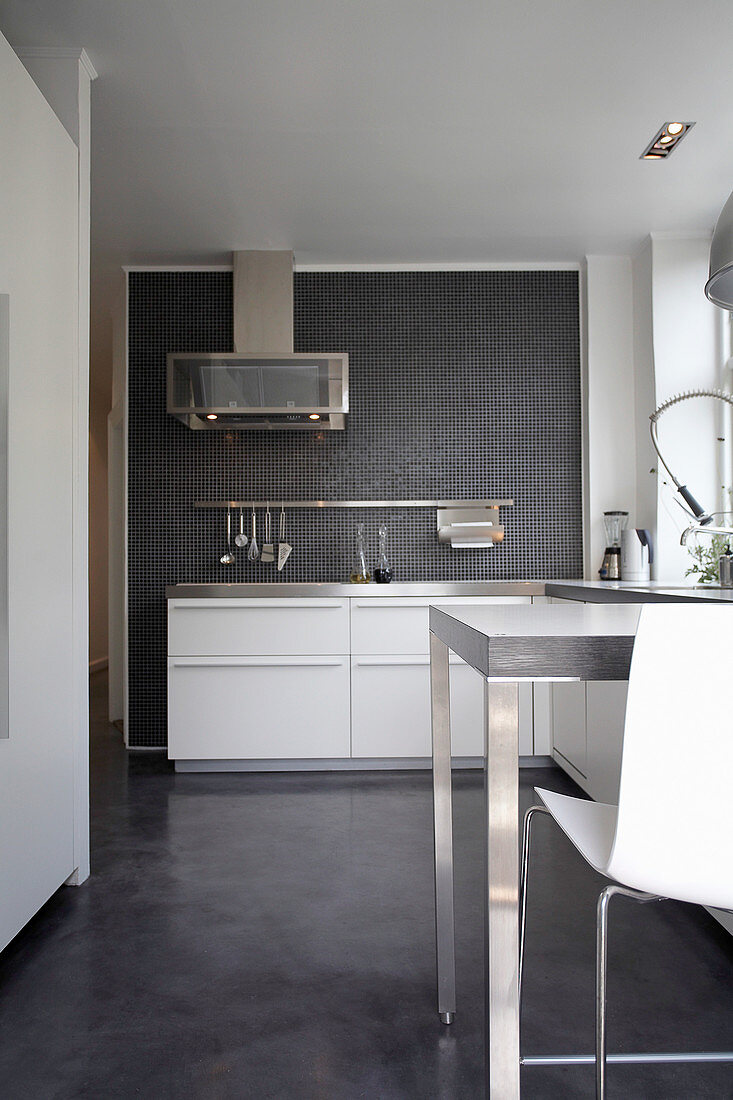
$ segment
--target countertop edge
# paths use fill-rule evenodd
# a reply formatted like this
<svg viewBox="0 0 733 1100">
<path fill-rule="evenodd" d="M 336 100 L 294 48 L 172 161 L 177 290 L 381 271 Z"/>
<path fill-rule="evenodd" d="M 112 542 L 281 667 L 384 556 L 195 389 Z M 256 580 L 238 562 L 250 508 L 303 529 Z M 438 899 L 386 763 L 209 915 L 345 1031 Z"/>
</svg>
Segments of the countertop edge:
<svg viewBox="0 0 733 1100">
<path fill-rule="evenodd" d="M 322 597 L 363 599 L 471 597 L 514 596 L 541 597 L 545 596 L 592 603 L 706 602 L 713 603 L 733 602 L 733 590 L 693 588 L 686 590 L 652 582 L 648 587 L 634 586 L 630 583 L 571 580 L 512 580 L 508 581 L 449 581 L 356 585 L 338 582 L 298 583 L 287 582 L 179 584 L 165 587 L 167 599 L 323 598 Z"/>
</svg>

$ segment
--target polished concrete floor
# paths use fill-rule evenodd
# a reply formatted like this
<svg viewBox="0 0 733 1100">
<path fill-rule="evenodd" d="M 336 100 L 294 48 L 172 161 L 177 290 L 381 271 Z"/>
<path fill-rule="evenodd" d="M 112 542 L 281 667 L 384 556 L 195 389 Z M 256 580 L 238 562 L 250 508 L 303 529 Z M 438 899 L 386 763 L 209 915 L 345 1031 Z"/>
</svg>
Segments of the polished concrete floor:
<svg viewBox="0 0 733 1100">
<path fill-rule="evenodd" d="M 104 675 L 96 675 L 92 684 L 93 874 L 87 885 L 61 889 L 0 957 L 0 1096 L 5 1100 L 144 1098 L 331 1100 L 480 1097 L 482 1093 L 481 881 L 481 779 L 475 772 L 457 777 L 455 805 L 459 1010 L 455 1025 L 445 1029 L 434 1014 L 431 799 L 428 774 L 286 775 L 175 775 L 161 759 L 126 757 L 116 730 L 104 721 Z M 733 942 L 703 910 L 670 902 L 643 907 L 617 899 L 611 915 L 610 1050 L 733 1048 Z M 539 820 L 531 900 L 523 1036 L 526 1053 L 591 1050 L 593 1031 L 594 904 L 601 884 L 547 820 Z M 609 1097 L 733 1098 L 733 1066 L 611 1067 Z M 592 1097 L 592 1068 L 526 1069 L 522 1073 L 523 1098 Z M 560 771 L 522 773 L 523 800 L 528 801 L 532 782 L 571 790 Z"/>
</svg>

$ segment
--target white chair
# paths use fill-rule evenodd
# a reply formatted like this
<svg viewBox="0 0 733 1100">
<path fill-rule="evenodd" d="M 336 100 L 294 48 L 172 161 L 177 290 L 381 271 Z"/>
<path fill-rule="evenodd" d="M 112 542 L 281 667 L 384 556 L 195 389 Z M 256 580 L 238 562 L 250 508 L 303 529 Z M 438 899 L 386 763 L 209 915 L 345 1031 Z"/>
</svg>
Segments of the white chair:
<svg viewBox="0 0 733 1100">
<path fill-rule="evenodd" d="M 648 604 L 642 609 L 632 657 L 625 721 L 618 807 L 534 788 L 545 805 L 531 808 L 525 817 L 520 888 L 520 998 L 524 949 L 531 821 L 535 812 L 549 813 L 593 869 L 612 880 L 600 894 L 597 910 L 596 970 L 596 1056 L 523 1058 L 523 1064 L 590 1062 L 596 1063 L 596 1097 L 606 1098 L 606 979 L 608 903 L 618 892 L 643 902 L 670 898 L 726 909 L 733 909 L 733 862 L 730 825 L 731 776 L 733 772 L 733 732 L 730 720 L 730 688 L 733 677 L 733 606 L 694 604 Z M 610 1061 L 733 1061 L 733 1051 L 687 1055 L 612 1055 Z"/>
</svg>

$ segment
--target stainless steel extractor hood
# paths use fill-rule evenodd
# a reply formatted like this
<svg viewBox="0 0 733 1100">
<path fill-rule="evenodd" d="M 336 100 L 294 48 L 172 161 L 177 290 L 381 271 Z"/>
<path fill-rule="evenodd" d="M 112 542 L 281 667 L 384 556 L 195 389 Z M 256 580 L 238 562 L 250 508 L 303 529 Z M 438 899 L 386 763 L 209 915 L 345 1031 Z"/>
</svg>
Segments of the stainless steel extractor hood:
<svg viewBox="0 0 733 1100">
<path fill-rule="evenodd" d="M 292 252 L 234 252 L 234 353 L 170 353 L 167 357 L 167 411 L 194 430 L 343 430 L 348 409 L 348 354 L 338 353 L 293 353 L 293 257 Z"/>
</svg>

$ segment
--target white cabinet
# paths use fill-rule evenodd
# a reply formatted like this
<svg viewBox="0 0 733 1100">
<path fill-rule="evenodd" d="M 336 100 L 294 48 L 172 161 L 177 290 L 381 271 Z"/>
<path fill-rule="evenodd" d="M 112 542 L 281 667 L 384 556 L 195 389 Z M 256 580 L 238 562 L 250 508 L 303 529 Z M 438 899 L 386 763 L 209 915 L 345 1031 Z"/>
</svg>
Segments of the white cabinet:
<svg viewBox="0 0 733 1100">
<path fill-rule="evenodd" d="M 586 776 L 586 700 L 585 683 L 581 682 L 553 683 L 552 690 L 553 757 L 563 766 L 571 765 L 571 773 L 575 779 Z"/>
<path fill-rule="evenodd" d="M 352 756 L 359 758 L 425 758 L 431 756 L 431 726 L 429 658 L 424 655 L 394 655 L 385 657 L 365 656 L 352 657 Z M 483 755 L 484 719 L 483 715 L 484 679 L 457 656 L 450 656 L 450 705 L 452 754 L 454 758 L 467 757 L 475 758 Z M 519 754 L 533 756 L 533 696 L 531 684 L 519 684 Z"/>
<path fill-rule="evenodd" d="M 275 597 L 268 599 L 257 598 L 237 599 L 173 599 L 169 601 L 168 626 L 168 653 L 178 656 L 221 655 L 241 656 L 248 655 L 349 654 L 349 599 L 300 599 Z"/>
<path fill-rule="evenodd" d="M 352 656 L 352 755 L 356 758 L 425 758 L 431 756 L 431 728 L 429 659 L 426 655 Z M 483 754 L 483 678 L 457 657 L 452 657 L 450 663 L 450 693 L 452 750 L 454 756 L 478 757 Z"/>
<path fill-rule="evenodd" d="M 588 791 L 595 800 L 616 805 L 618 796 L 628 682 L 624 681 L 606 681 L 602 682 L 587 682 L 586 689 L 587 770 Z"/>
<path fill-rule="evenodd" d="M 345 598 L 173 598 L 168 603 L 168 727 L 169 757 L 180 760 L 348 760 L 409 759 L 424 760 L 431 755 L 429 648 L 429 606 L 436 603 L 453 607 L 531 602 L 530 597 L 355 597 Z M 455 655 L 451 656 L 452 749 L 454 757 L 479 758 L 483 753 L 483 678 Z M 520 755 L 546 751 L 533 746 L 533 685 L 520 685 Z"/>
<path fill-rule="evenodd" d="M 531 597 L 443 597 L 421 598 L 410 597 L 398 598 L 374 598 L 365 597 L 351 599 L 351 651 L 355 654 L 405 654 L 428 653 L 429 609 L 431 605 L 451 607 L 468 607 L 480 605 L 529 604 Z"/>
<path fill-rule="evenodd" d="M 245 760 L 344 759 L 350 756 L 349 599 L 277 599 L 181 599 L 168 601 L 168 757 L 181 760 Z"/>
<path fill-rule="evenodd" d="M 432 604 L 454 607 L 483 605 L 526 604 L 531 603 L 530 597 L 491 597 L 375 598 L 352 598 L 351 627 L 352 670 L 352 755 L 357 758 L 425 758 L 431 755 L 430 678 L 429 673 L 429 609 Z M 452 753 L 454 757 L 478 757 L 483 755 L 483 679 L 456 655 L 450 655 Z M 532 685 L 520 685 L 520 755 L 532 755 Z"/>
<path fill-rule="evenodd" d="M 599 682 L 555 683 L 550 688 L 553 758 L 594 800 L 616 805 L 618 795 L 628 682 L 624 681 L 597 681 Z M 581 603 L 585 602 L 552 597 L 550 603 Z"/>
<path fill-rule="evenodd" d="M 345 758 L 349 756 L 350 685 L 348 656 L 297 656 L 261 657 L 170 657 L 168 672 L 168 715 L 169 757 L 176 759 L 218 760 L 255 759 L 265 760 Z"/>
</svg>

